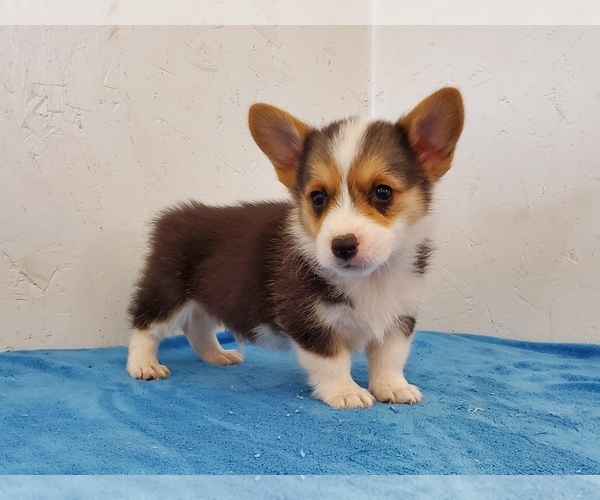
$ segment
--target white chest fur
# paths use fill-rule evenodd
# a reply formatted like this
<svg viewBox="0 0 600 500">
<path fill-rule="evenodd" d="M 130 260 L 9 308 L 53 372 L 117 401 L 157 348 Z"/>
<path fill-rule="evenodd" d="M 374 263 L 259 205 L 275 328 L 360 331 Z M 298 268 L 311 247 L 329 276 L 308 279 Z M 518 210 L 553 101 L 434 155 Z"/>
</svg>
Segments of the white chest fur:
<svg viewBox="0 0 600 500">
<path fill-rule="evenodd" d="M 321 320 L 346 337 L 351 348 L 360 349 L 372 340 L 381 341 L 388 332 L 397 327 L 399 316 L 415 316 L 422 300 L 423 282 L 423 275 L 415 273 L 413 268 L 414 255 L 411 251 L 376 270 L 369 276 L 337 283 L 351 301 L 351 305 L 340 304 L 332 305 L 321 302 L 317 305 L 316 311 Z"/>
</svg>

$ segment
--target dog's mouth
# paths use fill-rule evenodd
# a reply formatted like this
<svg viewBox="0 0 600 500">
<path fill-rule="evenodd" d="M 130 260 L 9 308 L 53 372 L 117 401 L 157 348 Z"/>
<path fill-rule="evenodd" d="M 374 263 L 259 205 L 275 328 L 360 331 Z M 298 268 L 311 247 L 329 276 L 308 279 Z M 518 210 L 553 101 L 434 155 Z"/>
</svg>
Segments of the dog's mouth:
<svg viewBox="0 0 600 500">
<path fill-rule="evenodd" d="M 345 262 L 337 266 L 339 267 L 346 270 L 352 271 L 356 270 L 357 271 L 363 270 L 368 266 L 362 265 Z"/>
<path fill-rule="evenodd" d="M 335 267 L 336 271 L 340 274 L 347 275 L 364 275 L 369 274 L 373 271 L 373 267 L 371 264 L 364 262 L 338 262 Z"/>
</svg>

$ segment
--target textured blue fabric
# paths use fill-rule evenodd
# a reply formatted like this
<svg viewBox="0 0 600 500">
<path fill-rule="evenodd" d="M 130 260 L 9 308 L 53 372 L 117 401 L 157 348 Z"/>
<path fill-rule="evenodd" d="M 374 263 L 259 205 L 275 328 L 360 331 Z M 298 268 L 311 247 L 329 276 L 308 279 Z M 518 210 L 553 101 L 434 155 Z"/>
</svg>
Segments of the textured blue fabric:
<svg viewBox="0 0 600 500">
<path fill-rule="evenodd" d="M 408 378 L 423 389 L 424 403 L 412 406 L 376 404 L 371 410 L 333 410 L 310 397 L 303 373 L 291 352 L 271 352 L 246 346 L 244 364 L 228 367 L 213 367 L 200 362 L 183 337 L 169 339 L 161 345 L 159 358 L 172 369 L 172 376 L 165 381 L 145 382 L 131 380 L 124 370 L 126 348 L 10 352 L 0 354 L 0 473 L 7 474 L 600 474 L 600 346 L 514 342 L 488 337 L 420 332 L 416 335 L 413 352 L 406 369 Z M 353 376 L 364 386 L 367 382 L 365 358 L 357 355 Z M 231 343 L 231 338 L 223 335 L 222 342 Z"/>
</svg>

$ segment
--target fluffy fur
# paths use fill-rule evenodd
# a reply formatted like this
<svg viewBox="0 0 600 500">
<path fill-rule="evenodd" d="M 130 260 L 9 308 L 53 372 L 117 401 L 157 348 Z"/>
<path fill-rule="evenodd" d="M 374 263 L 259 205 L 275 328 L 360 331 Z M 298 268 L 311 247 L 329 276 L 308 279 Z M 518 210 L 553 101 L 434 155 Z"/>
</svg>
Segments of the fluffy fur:
<svg viewBox="0 0 600 500">
<path fill-rule="evenodd" d="M 396 123 L 349 118 L 316 130 L 283 110 L 262 103 L 250 107 L 249 127 L 255 141 L 272 162 L 279 179 L 289 189 L 292 201 L 249 204 L 220 208 L 189 202 L 166 211 L 155 221 L 148 258 L 131 303 L 132 332 L 126 369 L 133 378 L 149 380 L 168 377 L 169 369 L 157 361 L 159 339 L 183 331 L 200 358 L 209 363 L 227 365 L 242 362 L 242 356 L 234 350 L 223 350 L 214 333 L 224 325 L 240 340 L 275 347 L 294 347 L 316 397 L 335 408 L 372 406 L 374 400 L 397 403 L 416 403 L 422 400 L 420 390 L 406 381 L 403 372 L 418 309 L 423 278 L 431 251 L 429 211 L 433 186 L 449 167 L 463 124 L 462 98 L 456 89 L 444 88 L 427 98 Z M 366 348 L 369 365 L 369 389 L 361 388 L 351 377 L 351 352 Z"/>
</svg>

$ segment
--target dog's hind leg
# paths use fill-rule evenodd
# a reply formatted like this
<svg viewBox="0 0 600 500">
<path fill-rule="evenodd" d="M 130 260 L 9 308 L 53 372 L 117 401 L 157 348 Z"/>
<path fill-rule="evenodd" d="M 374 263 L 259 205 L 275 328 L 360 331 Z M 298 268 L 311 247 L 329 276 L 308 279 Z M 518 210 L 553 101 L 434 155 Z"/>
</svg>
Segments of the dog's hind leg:
<svg viewBox="0 0 600 500">
<path fill-rule="evenodd" d="M 188 318 L 184 331 L 188 339 L 191 346 L 201 359 L 207 363 L 224 366 L 240 363 L 243 361 L 242 355 L 238 352 L 234 350 L 226 350 L 222 348 L 216 336 L 217 329 L 220 323 L 209 315 L 201 306 L 196 304 Z"/>
<path fill-rule="evenodd" d="M 182 332 L 189 321 L 194 309 L 194 304 L 187 303 L 175 311 L 170 317 L 163 321 L 153 321 L 146 327 L 134 326 L 131 333 L 127 363 L 127 371 L 133 378 L 145 380 L 155 380 L 167 378 L 170 374 L 170 370 L 164 365 L 160 364 L 157 357 L 158 347 L 161 339 Z"/>
<path fill-rule="evenodd" d="M 131 334 L 126 368 L 131 377 L 143 380 L 153 380 L 164 379 L 170 375 L 170 371 L 166 366 L 159 363 L 157 357 L 158 346 L 161 339 L 165 336 L 163 332 L 165 325 L 158 324 L 154 324 L 145 329 L 133 328 Z"/>
</svg>

